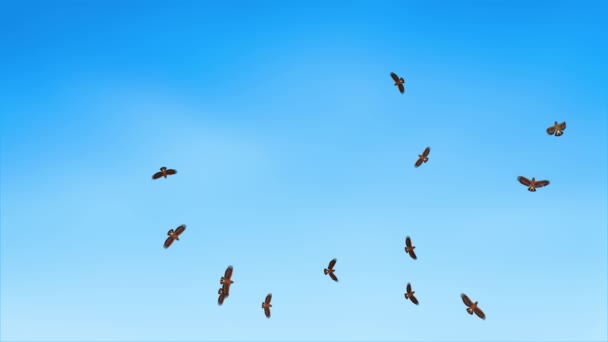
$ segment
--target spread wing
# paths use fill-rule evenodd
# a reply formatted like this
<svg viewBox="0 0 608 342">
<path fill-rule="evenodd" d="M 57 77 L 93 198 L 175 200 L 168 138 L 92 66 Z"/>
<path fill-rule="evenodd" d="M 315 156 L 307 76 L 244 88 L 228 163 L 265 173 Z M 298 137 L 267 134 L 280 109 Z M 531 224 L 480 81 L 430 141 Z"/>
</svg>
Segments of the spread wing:
<svg viewBox="0 0 608 342">
<path fill-rule="evenodd" d="M 476 315 L 482 319 L 485 320 L 486 317 L 484 313 L 481 309 L 477 308 L 476 308 L 473 310 Z"/>
<path fill-rule="evenodd" d="M 404 91 L 404 85 L 400 83 L 399 85 L 398 83 L 398 88 L 401 94 L 402 93 L 403 95 Z"/>
<path fill-rule="evenodd" d="M 555 133 L 556 129 L 554 125 L 550 127 L 546 130 L 549 135 L 553 135 Z"/>
<path fill-rule="evenodd" d="M 430 151 L 430 147 L 428 147 L 423 151 L 422 156 L 427 157 L 429 155 Z"/>
<path fill-rule="evenodd" d="M 417 259 L 417 257 L 414 251 L 415 250 L 411 250 L 409 253 L 409 254 L 411 257 L 412 258 L 415 260 Z"/>
<path fill-rule="evenodd" d="M 175 234 L 178 236 L 182 234 L 185 230 L 186 229 L 186 225 L 181 225 L 175 229 Z"/>
<path fill-rule="evenodd" d="M 233 266 L 229 265 L 225 271 L 225 273 L 224 278 L 230 280 L 233 272 Z"/>
<path fill-rule="evenodd" d="M 528 179 L 522 176 L 519 176 L 517 179 L 520 183 L 526 186 L 530 186 L 531 185 L 531 181 Z"/>
<path fill-rule="evenodd" d="M 473 305 L 473 303 L 469 298 L 468 296 L 463 293 L 462 292 L 461 297 L 464 303 L 467 307 L 469 307 Z"/>
<path fill-rule="evenodd" d="M 335 259 L 333 259 L 329 262 L 328 269 L 333 269 L 337 261 L 337 259 L 333 258 Z"/>
<path fill-rule="evenodd" d="M 419 303 L 417 299 L 413 294 L 412 296 L 411 294 L 410 299 L 414 304 L 418 305 Z"/>
<path fill-rule="evenodd" d="M 222 289 L 225 296 L 227 297 L 229 296 L 230 288 L 230 283 L 227 283 L 222 285 Z"/>
<path fill-rule="evenodd" d="M 222 305 L 224 301 L 225 297 L 224 293 L 222 291 L 218 291 L 219 293 L 218 301 L 218 305 Z"/>
<path fill-rule="evenodd" d="M 155 179 L 153 180 L 161 178 L 163 175 L 163 173 L 161 172 L 156 172 L 152 177 L 152 179 Z"/>
<path fill-rule="evenodd" d="M 408 236 L 406 236 L 406 238 L 405 242 L 407 247 L 412 247 L 412 245 L 411 238 Z"/>
<path fill-rule="evenodd" d="M 174 175 L 178 172 L 176 170 L 172 169 L 167 169 L 166 172 L 167 175 Z"/>
<path fill-rule="evenodd" d="M 406 289 L 407 293 L 411 293 L 412 290 L 411 285 L 409 282 L 406 287 Z"/>
<path fill-rule="evenodd" d="M 336 277 L 334 273 L 329 273 L 330 278 L 336 282 L 338 282 L 338 278 Z"/>
<path fill-rule="evenodd" d="M 390 75 L 391 77 L 395 82 L 399 82 L 399 77 L 393 72 L 392 71 Z"/>
<path fill-rule="evenodd" d="M 264 313 L 267 318 L 270 318 L 271 316 L 270 308 L 266 307 L 264 307 Z"/>
<path fill-rule="evenodd" d="M 416 167 L 418 167 L 422 165 L 424 160 L 421 158 L 420 158 L 416 161 L 415 166 Z"/>
<path fill-rule="evenodd" d="M 165 249 L 169 247 L 174 242 L 174 238 L 173 237 L 169 237 L 165 240 L 164 245 L 164 247 Z"/>
<path fill-rule="evenodd" d="M 539 181 L 535 181 L 535 187 L 538 188 L 540 188 L 548 185 L 551 183 L 547 180 L 543 180 Z"/>
<path fill-rule="evenodd" d="M 562 122 L 559 126 L 561 130 L 565 130 L 566 128 L 566 122 Z"/>
<path fill-rule="evenodd" d="M 269 304 L 271 302 L 272 298 L 272 294 L 270 292 L 265 298 L 265 304 Z"/>
</svg>

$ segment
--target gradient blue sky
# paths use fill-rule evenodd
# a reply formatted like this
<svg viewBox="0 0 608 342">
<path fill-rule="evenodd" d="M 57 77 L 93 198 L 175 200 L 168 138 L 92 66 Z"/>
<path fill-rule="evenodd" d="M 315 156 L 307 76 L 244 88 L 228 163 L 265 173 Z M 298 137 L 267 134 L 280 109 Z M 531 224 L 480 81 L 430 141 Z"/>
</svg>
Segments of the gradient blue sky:
<svg viewBox="0 0 608 342">
<path fill-rule="evenodd" d="M 390 341 L 607 340 L 607 137 L 608 91 L 607 2 L 561 1 L 366 1 L 221 1 L 6 1 L 0 6 L 1 260 L 1 341 L 185 341 L 226 340 L 286 341 L 383 340 Z M 234 265 L 234 286 L 223 307 L 216 305 L 219 279 L 228 264 Z M 467 315 L 459 293 L 468 293 L 487 313 L 486 321 Z M 518 175 L 551 180 L 551 185 L 531 194 L 515 180 Z M 161 248 L 168 229 L 187 223 L 183 238 L 167 250 Z M 544 130 L 556 120 L 569 123 L 562 138 L 549 137 Z M 173 178 L 152 181 L 149 177 L 163 165 L 179 170 Z M 268 292 L 274 293 L 272 319 L 265 319 L 260 304 Z M 414 262 L 403 252 L 405 235 L 412 236 L 419 258 Z M 399 94 L 388 75 L 392 70 L 406 78 L 406 94 Z M 416 306 L 402 298 L 407 281 L 412 283 L 421 304 Z M 417 169 L 412 165 L 425 146 L 431 146 L 430 162 Z M 339 284 L 323 275 L 323 269 L 334 256 Z"/>
</svg>

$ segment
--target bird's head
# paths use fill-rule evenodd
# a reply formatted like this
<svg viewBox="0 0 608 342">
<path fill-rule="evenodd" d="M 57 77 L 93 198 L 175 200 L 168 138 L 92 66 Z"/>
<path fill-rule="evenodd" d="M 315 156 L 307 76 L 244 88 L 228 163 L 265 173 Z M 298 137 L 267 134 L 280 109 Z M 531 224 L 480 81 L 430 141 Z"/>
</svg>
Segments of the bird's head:
<svg viewBox="0 0 608 342">
<path fill-rule="evenodd" d="M 166 171 L 167 168 L 164 166 L 163 166 L 159 169 L 162 171 Z"/>
</svg>

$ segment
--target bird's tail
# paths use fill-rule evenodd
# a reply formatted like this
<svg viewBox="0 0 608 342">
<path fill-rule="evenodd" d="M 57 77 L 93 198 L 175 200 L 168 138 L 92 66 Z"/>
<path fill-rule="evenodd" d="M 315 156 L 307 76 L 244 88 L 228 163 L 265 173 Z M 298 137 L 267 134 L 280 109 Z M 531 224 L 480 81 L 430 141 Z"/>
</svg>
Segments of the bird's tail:
<svg viewBox="0 0 608 342">
<path fill-rule="evenodd" d="M 328 269 L 324 269 L 324 273 L 326 276 L 329 272 L 329 270 Z"/>
<path fill-rule="evenodd" d="M 467 308 L 467 312 L 472 315 L 473 314 L 473 310 L 471 308 Z"/>
<path fill-rule="evenodd" d="M 409 299 L 409 296 L 406 292 L 405 297 L 407 299 Z"/>
<path fill-rule="evenodd" d="M 220 282 L 220 284 L 223 284 L 224 280 L 224 277 L 221 277 Z"/>
<path fill-rule="evenodd" d="M 261 307 L 264 308 L 264 304 L 266 303 L 262 302 Z"/>
</svg>

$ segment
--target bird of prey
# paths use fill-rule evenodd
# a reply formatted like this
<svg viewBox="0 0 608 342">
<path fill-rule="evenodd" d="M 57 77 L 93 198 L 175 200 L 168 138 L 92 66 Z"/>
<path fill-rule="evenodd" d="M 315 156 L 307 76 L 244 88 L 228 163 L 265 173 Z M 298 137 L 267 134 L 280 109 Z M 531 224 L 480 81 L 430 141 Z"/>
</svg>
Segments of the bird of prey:
<svg viewBox="0 0 608 342">
<path fill-rule="evenodd" d="M 533 192 L 535 192 L 537 188 L 540 188 L 548 185 L 551 183 L 547 180 L 535 180 L 534 176 L 531 180 L 530 180 L 520 175 L 517 179 L 520 183 L 528 187 L 528 191 Z"/>
<path fill-rule="evenodd" d="M 218 298 L 218 305 L 222 305 L 226 296 L 224 293 L 223 288 L 219 288 L 218 293 L 219 297 Z"/>
<path fill-rule="evenodd" d="M 478 307 L 478 303 L 477 301 L 473 303 L 469 298 L 468 296 L 463 293 L 462 292 L 461 297 L 464 303 L 468 308 L 466 309 L 469 314 L 471 315 L 474 313 L 479 317 L 484 320 L 485 320 L 486 317 L 483 311 Z"/>
<path fill-rule="evenodd" d="M 562 122 L 561 124 L 556 121 L 555 121 L 553 126 L 550 127 L 546 130 L 549 135 L 554 135 L 557 137 L 563 135 L 563 132 L 566 128 L 566 122 Z"/>
<path fill-rule="evenodd" d="M 328 268 L 325 268 L 324 270 L 324 274 L 330 276 L 330 278 L 336 282 L 338 282 L 338 279 L 334 273 L 335 272 L 334 267 L 337 261 L 337 259 L 333 258 L 329 263 Z"/>
<path fill-rule="evenodd" d="M 418 305 L 419 303 L 417 299 L 414 295 L 415 291 L 412 291 L 412 288 L 410 283 L 408 283 L 406 288 L 406 292 L 404 295 L 406 300 L 408 299 L 412 301 L 414 304 Z"/>
<path fill-rule="evenodd" d="M 416 247 L 412 245 L 412 244 L 411 240 L 409 236 L 406 236 L 405 244 L 406 242 L 405 252 L 409 254 L 411 258 L 415 259 L 416 261 L 417 257 L 414 250 Z"/>
<path fill-rule="evenodd" d="M 270 318 L 271 314 L 270 308 L 272 307 L 271 303 L 272 295 L 270 292 L 266 297 L 264 303 L 263 301 L 261 306 L 264 310 L 265 316 L 268 318 Z"/>
<path fill-rule="evenodd" d="M 175 240 L 179 240 L 179 236 L 185 231 L 186 227 L 186 225 L 181 225 L 175 229 L 176 230 L 172 229 L 167 232 L 168 237 L 165 241 L 164 243 L 164 247 L 165 249 L 169 247 Z"/>
<path fill-rule="evenodd" d="M 224 296 L 228 297 L 229 295 L 230 286 L 235 282 L 231 280 L 231 279 L 233 271 L 233 266 L 229 265 L 231 266 L 228 266 L 223 277 L 221 277 L 220 282 L 222 286 L 222 291 L 224 295 Z"/>
<path fill-rule="evenodd" d="M 391 78 L 395 81 L 394 85 L 397 86 L 401 94 L 405 93 L 404 92 L 404 79 L 397 76 L 395 73 L 391 72 L 390 74 Z"/>
<path fill-rule="evenodd" d="M 427 147 L 420 156 L 419 154 L 418 157 L 419 157 L 415 164 L 415 167 L 419 167 L 420 166 L 428 161 L 428 156 L 430 152 L 430 147 Z"/>
<path fill-rule="evenodd" d="M 177 173 L 177 171 L 173 169 L 168 169 L 164 166 L 160 168 L 160 171 L 155 173 L 152 177 L 153 181 L 162 177 L 167 178 L 168 175 L 173 175 Z"/>
</svg>

